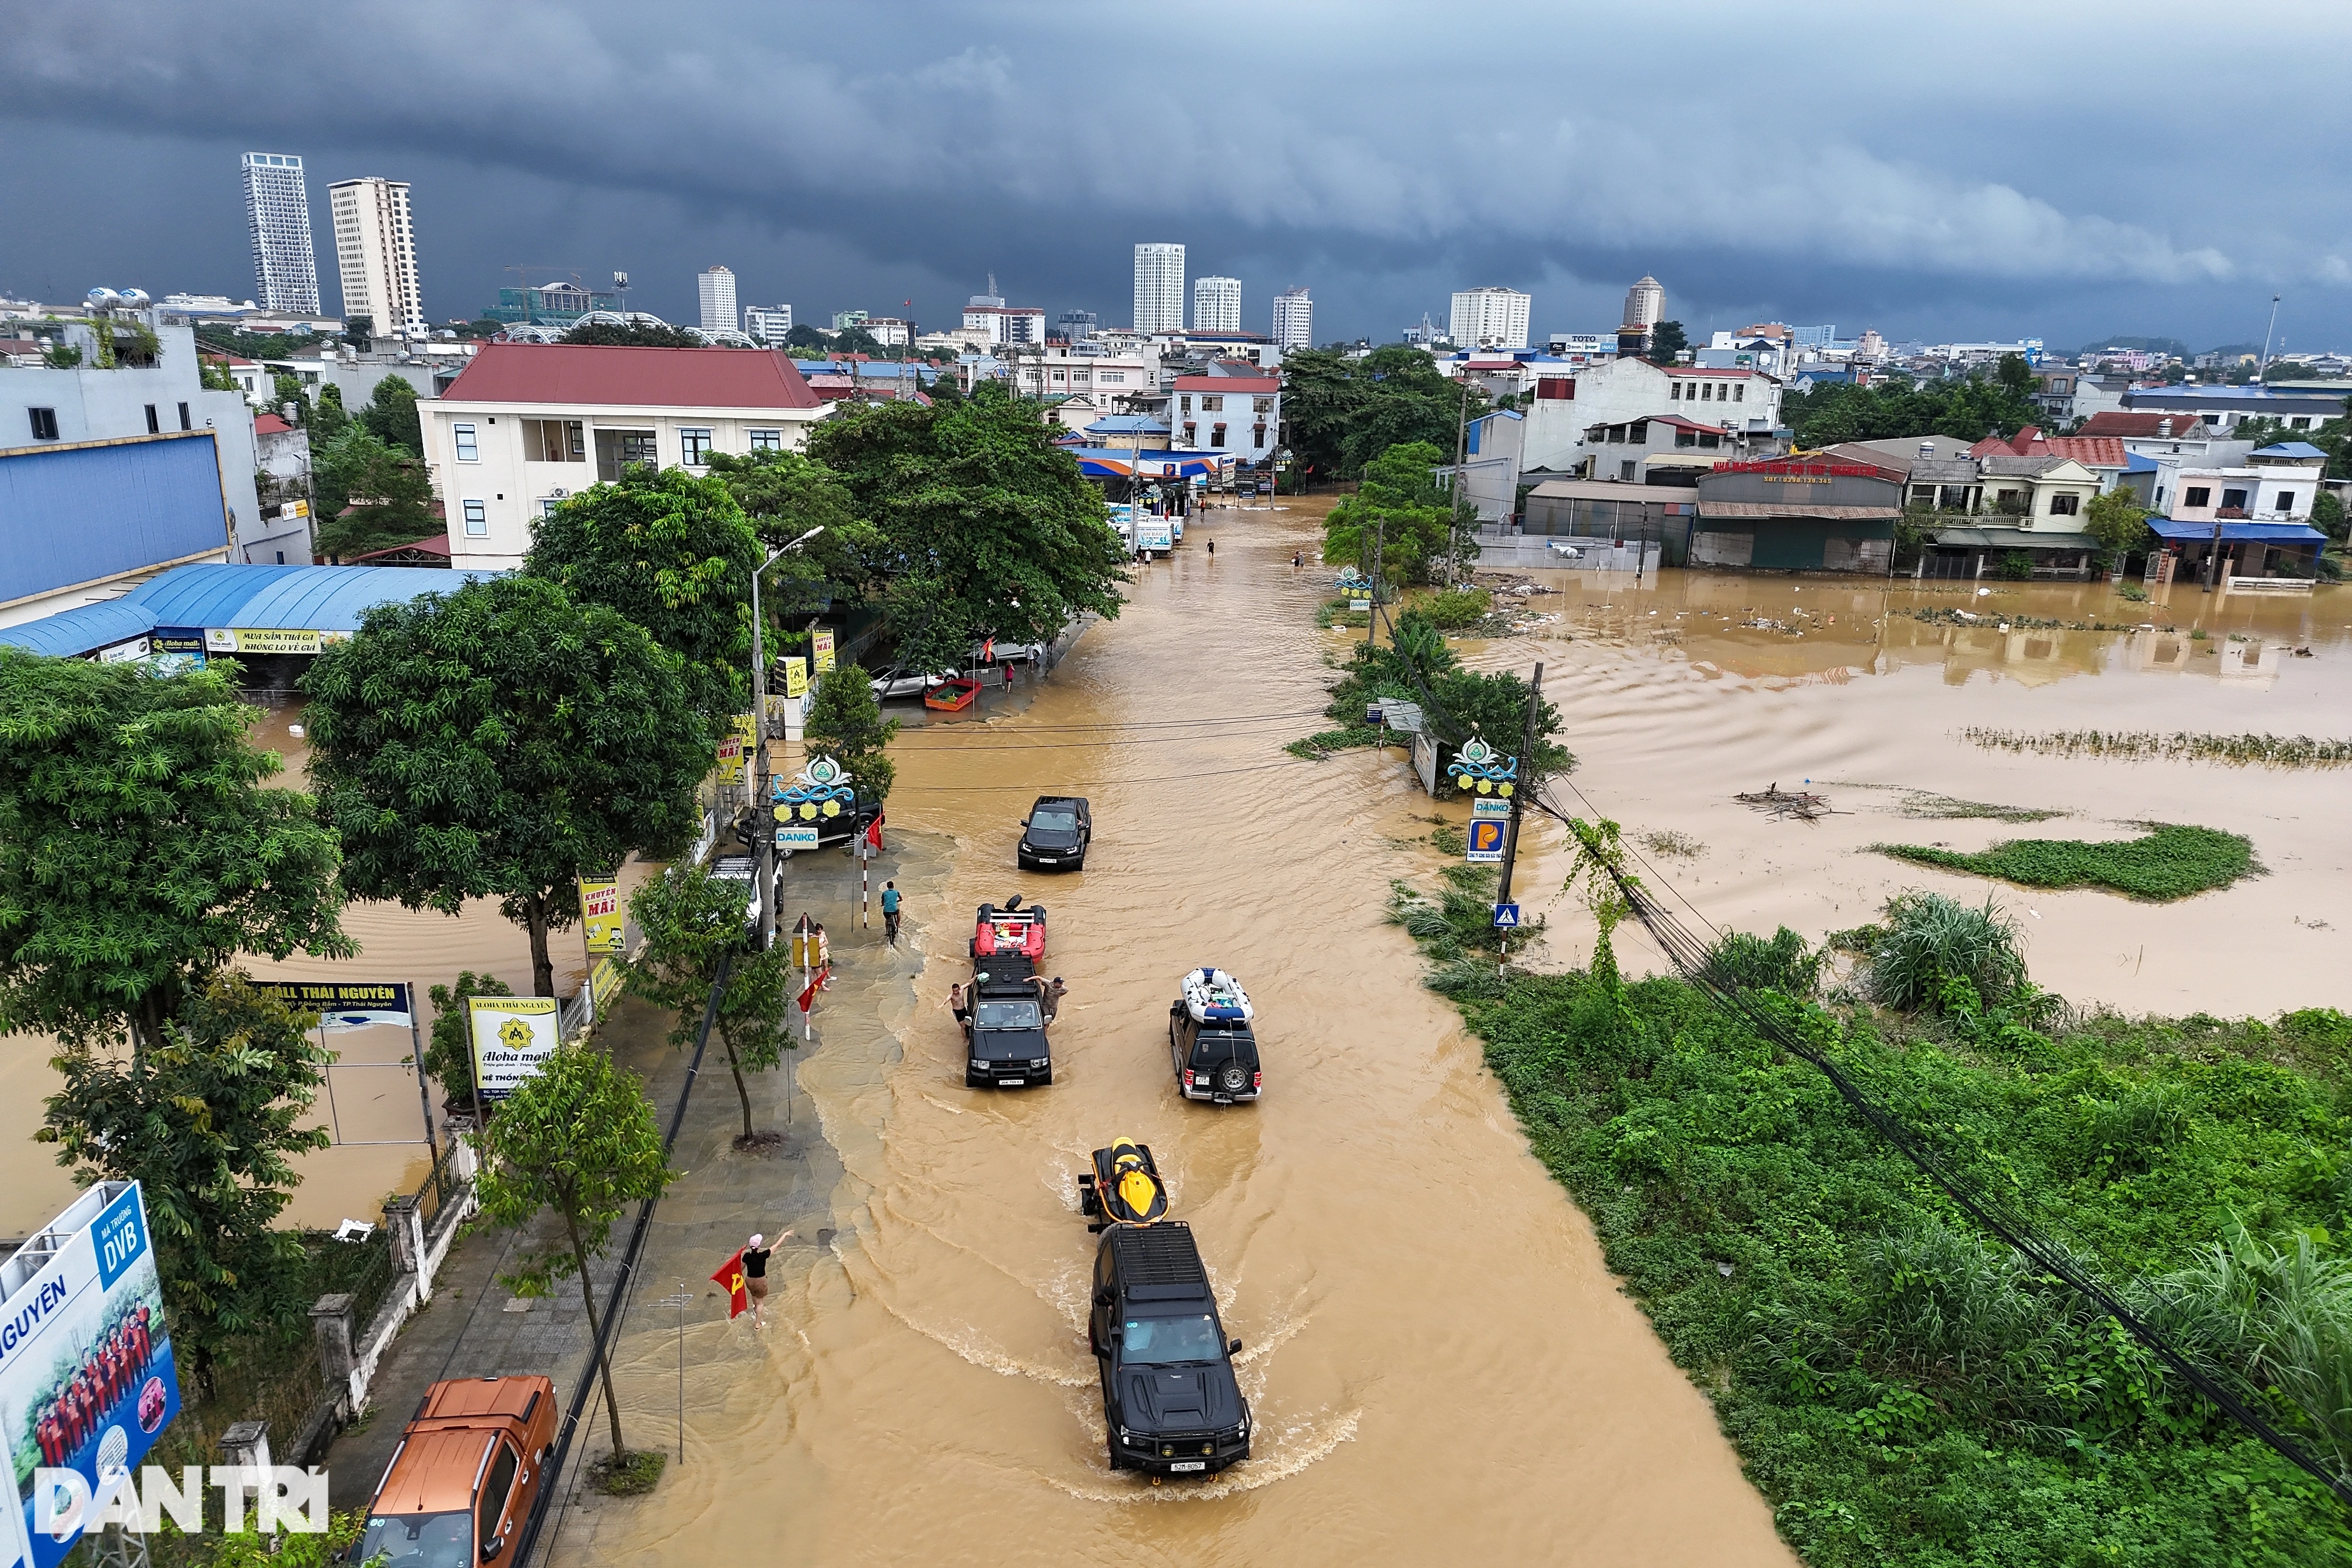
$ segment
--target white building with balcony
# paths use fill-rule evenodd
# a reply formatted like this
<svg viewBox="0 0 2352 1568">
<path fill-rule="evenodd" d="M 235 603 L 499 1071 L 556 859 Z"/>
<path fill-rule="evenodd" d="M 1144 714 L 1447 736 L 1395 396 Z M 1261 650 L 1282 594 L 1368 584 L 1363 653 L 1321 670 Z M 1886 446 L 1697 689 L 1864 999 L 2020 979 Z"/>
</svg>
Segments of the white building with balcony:
<svg viewBox="0 0 2352 1568">
<path fill-rule="evenodd" d="M 441 398 L 420 402 L 429 471 L 447 518 L 452 566 L 504 569 L 519 566 L 531 543 L 535 521 L 575 492 L 640 465 L 705 471 L 709 454 L 802 449 L 811 426 L 832 413 L 785 354 L 772 350 L 644 348 L 488 342 Z"/>
<path fill-rule="evenodd" d="M 1236 332 L 1241 330 L 1242 288 L 1239 279 L 1205 274 L 1193 280 L 1193 331 L 1203 332 Z"/>
<path fill-rule="evenodd" d="M 1177 375 L 1171 392 L 1169 418 L 1172 446 L 1182 450 L 1228 452 L 1244 462 L 1255 463 L 1273 458 L 1280 444 L 1280 375 L 1247 373 Z"/>
<path fill-rule="evenodd" d="M 1454 344 L 1462 349 L 1486 348 L 1513 350 L 1528 348 L 1531 296 L 1507 288 L 1490 286 L 1454 292 L 1452 299 L 1449 337 Z"/>
</svg>

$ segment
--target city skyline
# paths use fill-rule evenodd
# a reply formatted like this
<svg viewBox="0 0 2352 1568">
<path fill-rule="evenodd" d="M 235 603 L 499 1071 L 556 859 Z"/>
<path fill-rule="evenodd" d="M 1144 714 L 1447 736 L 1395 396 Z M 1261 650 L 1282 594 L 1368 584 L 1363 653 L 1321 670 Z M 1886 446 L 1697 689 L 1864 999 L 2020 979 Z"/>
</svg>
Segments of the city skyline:
<svg viewBox="0 0 2352 1568">
<path fill-rule="evenodd" d="M 297 146 L 322 183 L 377 174 L 413 184 L 436 322 L 477 312 L 504 283 L 627 268 L 641 280 L 631 303 L 691 323 L 699 310 L 685 276 L 724 253 L 751 297 L 793 301 L 802 319 L 911 299 L 917 321 L 950 322 L 973 275 L 993 264 L 1022 299 L 1128 322 L 1118 268 L 1139 235 L 1186 239 L 1192 269 L 1241 279 L 1252 298 L 1310 279 L 1319 340 L 1386 339 L 1470 282 L 1497 281 L 1536 297 L 1531 335 L 1614 327 L 1629 279 L 1654 273 L 1691 336 L 1758 320 L 1871 321 L 1893 338 L 2178 336 L 2196 347 L 2260 339 L 2273 293 L 2284 295 L 2278 333 L 2294 349 L 2352 343 L 2352 262 L 2320 137 L 2253 164 L 2188 143 L 2166 161 L 2172 204 L 2124 201 L 2151 132 L 2058 68 L 2090 36 L 2090 23 L 2045 18 L 2048 47 L 2001 63 L 2003 109 L 1966 117 L 1961 135 L 1901 112 L 1903 62 L 1984 54 L 1988 30 L 1964 18 L 1859 15 L 1841 36 L 1840 93 L 1810 97 L 1803 115 L 1733 105 L 1700 89 L 1738 64 L 1732 38 L 1700 26 L 1675 69 L 1695 89 L 1686 115 L 1645 116 L 1652 89 L 1596 86 L 1567 108 L 1429 138 L 1376 116 L 1341 115 L 1320 77 L 1279 99 L 1213 83 L 1174 111 L 1188 129 L 1244 124 L 1261 154 L 1224 164 L 1133 166 L 1106 106 L 1033 102 L 1014 59 L 1048 71 L 1079 64 L 1078 45 L 1017 7 L 909 10 L 898 68 L 936 77 L 939 89 L 904 100 L 872 92 L 854 38 L 740 39 L 727 48 L 689 45 L 698 89 L 641 71 L 604 5 L 572 6 L 581 51 L 560 61 L 479 60 L 463 81 L 435 68 L 447 39 L 424 15 L 390 16 L 374 38 L 386 68 L 339 92 L 331 114 L 302 113 L 264 89 L 261 62 L 229 44 L 246 15 L 293 51 L 332 47 L 324 18 L 238 0 L 211 21 L 97 4 L 25 18 L 26 75 L 7 110 L 22 155 L 0 173 L 0 203 L 43 217 L 0 232 L 0 289 L 70 300 L 97 281 L 246 297 L 254 276 L 230 173 L 244 148 Z M 2325 91 L 2319 63 L 2352 41 L 2352 15 L 2308 13 L 2296 47 L 2254 78 L 2229 19 L 2161 4 L 2125 35 L 2096 29 L 2118 72 L 2150 72 L 2188 54 L 2217 61 L 2216 90 Z M 1307 13 L 1262 17 L 1270 47 L 1328 47 L 1333 85 L 1394 42 L 1405 15 L 1375 6 L 1360 26 L 1334 30 Z M 1590 26 L 1590 48 L 1627 41 L 1632 18 L 1572 19 L 1523 7 L 1500 18 L 1530 58 Z M 109 16 L 173 68 L 131 101 L 107 89 L 119 65 Z M 647 95 L 626 136 L 592 110 L 604 83 L 637 75 Z M 751 88 L 778 69 L 833 85 L 781 101 Z M 1135 41 L 1141 21 L 1108 18 L 1088 48 Z M 1729 164 L 1697 153 L 1733 133 L 1759 155 Z M 1428 60 L 1433 91 L 1465 85 L 1475 72 Z M 1461 179 L 1465 157 L 1498 177 Z"/>
</svg>

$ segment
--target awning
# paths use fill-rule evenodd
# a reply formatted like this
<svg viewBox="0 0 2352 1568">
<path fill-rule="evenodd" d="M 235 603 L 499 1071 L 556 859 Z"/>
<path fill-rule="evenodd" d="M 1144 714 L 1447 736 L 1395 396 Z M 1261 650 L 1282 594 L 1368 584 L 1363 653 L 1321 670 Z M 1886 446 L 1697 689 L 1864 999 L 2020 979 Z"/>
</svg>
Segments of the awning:
<svg viewBox="0 0 2352 1568">
<path fill-rule="evenodd" d="M 363 612 L 379 605 L 409 601 L 426 592 L 450 592 L 466 581 L 501 574 L 419 567 L 195 564 L 159 574 L 121 598 L 74 609 L 0 629 L 0 640 L 43 654 L 73 658 L 166 627 L 213 630 L 294 631 L 348 634 L 357 629 Z"/>
<path fill-rule="evenodd" d="M 2326 536 L 2320 531 L 2304 524 L 2244 521 L 2223 521 L 2219 524 L 2224 542 L 2299 543 L 2323 542 Z M 2150 517 L 2147 525 L 2161 538 L 2181 542 L 2211 541 L 2216 525 L 2213 521 L 2177 521 Z"/>
<path fill-rule="evenodd" d="M 1146 449 L 1139 452 L 1131 447 L 1085 447 L 1069 449 L 1079 462 L 1083 478 L 1183 479 L 1216 473 L 1234 464 L 1234 454 Z"/>
<path fill-rule="evenodd" d="M 2007 528 L 1979 528 L 1958 527 L 1937 530 L 1932 538 L 1938 547 L 1975 550 L 2094 552 L 2101 548 L 2095 540 L 2082 533 Z"/>
<path fill-rule="evenodd" d="M 1779 520 L 1835 521 L 1890 521 L 1902 516 L 1902 508 L 1894 506 L 1808 505 L 1801 504 L 1740 502 L 1715 500 L 1701 497 L 1697 504 L 1701 520 Z"/>
</svg>

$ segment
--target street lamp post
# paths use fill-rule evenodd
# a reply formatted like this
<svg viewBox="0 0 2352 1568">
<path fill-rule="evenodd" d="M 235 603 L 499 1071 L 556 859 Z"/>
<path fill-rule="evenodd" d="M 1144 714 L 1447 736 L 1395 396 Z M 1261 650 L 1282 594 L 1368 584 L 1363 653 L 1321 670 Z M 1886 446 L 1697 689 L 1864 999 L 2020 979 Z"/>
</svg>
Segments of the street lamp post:
<svg viewBox="0 0 2352 1568">
<path fill-rule="evenodd" d="M 775 930 L 774 839 L 772 817 L 765 817 L 768 773 L 763 626 L 760 602 L 760 580 L 765 570 L 783 555 L 803 546 L 824 530 L 822 524 L 768 553 L 754 574 L 751 588 L 752 626 L 751 678 L 756 762 L 751 773 L 751 815 L 755 828 L 756 884 L 761 902 L 761 950 L 771 947 Z"/>
</svg>

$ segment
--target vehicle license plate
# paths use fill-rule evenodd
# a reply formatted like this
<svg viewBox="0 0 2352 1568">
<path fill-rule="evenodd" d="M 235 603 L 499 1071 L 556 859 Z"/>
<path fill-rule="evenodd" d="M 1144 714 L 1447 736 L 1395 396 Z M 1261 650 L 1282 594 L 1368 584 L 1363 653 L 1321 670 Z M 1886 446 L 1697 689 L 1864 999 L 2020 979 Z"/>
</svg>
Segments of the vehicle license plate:
<svg viewBox="0 0 2352 1568">
<path fill-rule="evenodd" d="M 1206 1460 L 1178 1461 L 1170 1467 L 1173 1472 L 1205 1471 Z"/>
<path fill-rule="evenodd" d="M 1025 1087 L 1025 1079 L 998 1079 L 998 1087 Z"/>
</svg>

